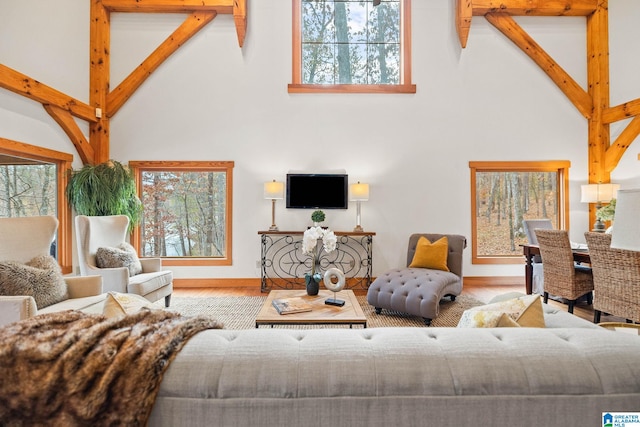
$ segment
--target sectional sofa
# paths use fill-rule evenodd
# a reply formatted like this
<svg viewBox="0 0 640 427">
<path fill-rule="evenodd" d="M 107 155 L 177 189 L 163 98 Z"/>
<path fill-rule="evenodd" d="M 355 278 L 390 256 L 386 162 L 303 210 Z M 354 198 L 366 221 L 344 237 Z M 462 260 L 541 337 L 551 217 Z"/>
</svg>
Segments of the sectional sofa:
<svg viewBox="0 0 640 427">
<path fill-rule="evenodd" d="M 445 328 L 296 329 L 206 330 L 191 338 L 165 373 L 149 424 L 153 426 L 368 426 L 398 425 L 407 426 L 601 426 L 603 413 L 640 411 L 640 337 L 604 329 L 557 309 L 544 305 L 545 328 L 506 328 L 484 329 Z"/>
</svg>

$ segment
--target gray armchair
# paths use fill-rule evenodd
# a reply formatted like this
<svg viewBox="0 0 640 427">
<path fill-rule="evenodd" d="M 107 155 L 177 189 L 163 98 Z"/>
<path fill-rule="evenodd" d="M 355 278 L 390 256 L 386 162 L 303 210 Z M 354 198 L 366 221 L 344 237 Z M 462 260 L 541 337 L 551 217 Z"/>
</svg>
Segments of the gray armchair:
<svg viewBox="0 0 640 427">
<path fill-rule="evenodd" d="M 407 254 L 407 267 L 390 270 L 377 278 L 370 286 L 367 293 L 367 302 L 374 307 L 379 315 L 383 309 L 400 312 L 422 317 L 427 325 L 438 315 L 440 300 L 445 297 L 450 297 L 452 301 L 462 292 L 462 260 L 463 252 L 466 247 L 466 238 L 460 235 L 438 234 L 412 234 L 409 239 Z M 423 235 L 432 243 L 446 236 L 448 241 L 448 250 L 446 262 L 449 271 L 427 268 L 413 268 L 409 267 L 413 260 L 418 242 Z"/>
<path fill-rule="evenodd" d="M 106 295 L 102 293 L 102 279 L 98 276 L 86 277 L 63 277 L 67 287 L 68 299 L 59 302 L 39 309 L 33 295 L 0 295 L 0 325 L 22 320 L 38 314 L 59 311 L 69 309 L 76 309 L 91 312 L 101 312 L 103 303 Z M 41 255 L 48 255 L 57 232 L 58 224 L 57 218 L 50 216 L 37 216 L 33 217 L 0 218 L 0 262 L 12 261 L 24 264 Z"/>
<path fill-rule="evenodd" d="M 96 254 L 99 248 L 114 248 L 125 242 L 129 223 L 128 217 L 124 215 L 102 216 L 90 216 L 78 215 L 76 219 L 76 234 L 78 253 L 78 261 L 81 275 L 100 275 L 103 279 L 103 287 L 105 292 L 113 291 L 123 293 L 130 293 L 140 295 L 153 302 L 165 297 L 165 306 L 169 308 L 173 285 L 173 273 L 168 270 L 162 270 L 161 258 L 143 258 L 139 260 L 142 266 L 142 273 L 130 276 L 130 270 L 126 267 L 99 268 L 96 264 Z"/>
</svg>

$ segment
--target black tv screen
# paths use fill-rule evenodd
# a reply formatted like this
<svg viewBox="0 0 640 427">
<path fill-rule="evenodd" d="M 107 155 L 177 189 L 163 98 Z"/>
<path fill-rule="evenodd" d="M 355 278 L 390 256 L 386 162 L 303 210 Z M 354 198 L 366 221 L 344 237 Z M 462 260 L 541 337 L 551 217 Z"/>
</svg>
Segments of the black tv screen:
<svg viewBox="0 0 640 427">
<path fill-rule="evenodd" d="M 344 174 L 287 174 L 286 197 L 286 208 L 313 209 L 348 209 L 348 175 Z"/>
</svg>

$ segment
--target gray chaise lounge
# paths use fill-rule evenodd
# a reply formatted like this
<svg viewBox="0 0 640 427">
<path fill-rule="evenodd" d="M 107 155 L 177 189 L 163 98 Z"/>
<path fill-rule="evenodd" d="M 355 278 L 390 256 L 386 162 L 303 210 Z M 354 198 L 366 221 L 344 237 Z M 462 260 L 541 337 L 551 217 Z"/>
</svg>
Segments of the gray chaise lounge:
<svg viewBox="0 0 640 427">
<path fill-rule="evenodd" d="M 448 296 L 453 300 L 462 292 L 462 257 L 463 251 L 466 247 L 466 238 L 460 235 L 419 233 L 410 235 L 407 254 L 407 267 L 412 263 L 418 241 L 421 236 L 425 236 L 429 241 L 434 242 L 445 236 L 448 238 L 449 250 L 447 260 L 447 265 L 449 272 L 439 270 L 423 268 L 401 268 L 391 270 L 380 276 L 370 285 L 367 295 L 367 302 L 376 308 L 376 312 L 380 315 L 382 308 L 410 314 L 424 318 L 426 324 L 430 325 L 432 319 L 436 318 L 439 312 L 439 303 L 442 298 Z"/>
</svg>

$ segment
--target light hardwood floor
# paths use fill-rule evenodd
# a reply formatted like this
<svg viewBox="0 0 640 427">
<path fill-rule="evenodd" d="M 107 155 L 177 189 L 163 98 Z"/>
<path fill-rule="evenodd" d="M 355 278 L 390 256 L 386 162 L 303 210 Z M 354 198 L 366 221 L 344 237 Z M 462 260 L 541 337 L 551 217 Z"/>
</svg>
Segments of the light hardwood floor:
<svg viewBox="0 0 640 427">
<path fill-rule="evenodd" d="M 258 287 L 231 287 L 227 288 L 174 288 L 174 296 L 179 297 L 212 297 L 235 296 L 258 296 L 267 294 L 261 292 Z M 524 287 L 519 285 L 465 285 L 462 293 L 471 296 L 483 302 L 488 302 L 495 296 L 511 292 L 520 292 L 524 293 Z M 593 321 L 593 310 L 592 306 L 584 304 L 578 304 L 574 309 L 574 315 L 589 321 Z M 626 320 L 612 316 L 608 316 L 603 314 L 600 322 L 623 322 Z M 567 310 L 567 305 L 551 300 L 549 300 L 549 304 L 557 307 L 563 310 Z M 366 295 L 366 290 L 355 290 L 355 294 Z"/>
</svg>

